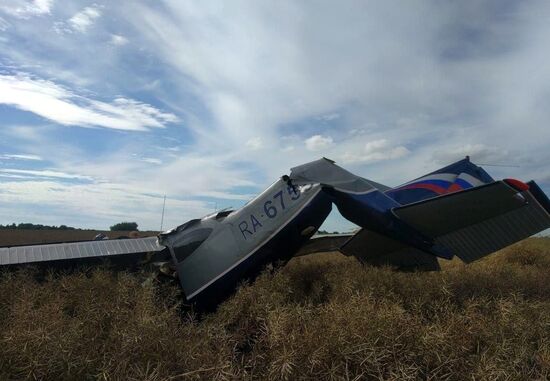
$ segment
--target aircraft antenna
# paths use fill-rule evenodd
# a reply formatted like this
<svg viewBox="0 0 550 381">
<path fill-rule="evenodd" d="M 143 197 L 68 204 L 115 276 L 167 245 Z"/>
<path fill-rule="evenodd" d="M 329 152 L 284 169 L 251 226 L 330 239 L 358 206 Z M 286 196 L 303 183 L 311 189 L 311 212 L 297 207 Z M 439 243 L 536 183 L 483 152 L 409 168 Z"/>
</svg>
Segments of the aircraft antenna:
<svg viewBox="0 0 550 381">
<path fill-rule="evenodd" d="M 499 167 L 508 167 L 519 168 L 522 166 L 518 165 L 514 165 L 500 164 L 495 164 L 479 163 L 478 165 L 486 166 Z"/>
<path fill-rule="evenodd" d="M 165 210 L 166 198 L 166 194 L 164 195 L 163 204 L 162 213 L 161 217 L 160 232 L 164 231 L 163 230 L 163 225 Z"/>
</svg>

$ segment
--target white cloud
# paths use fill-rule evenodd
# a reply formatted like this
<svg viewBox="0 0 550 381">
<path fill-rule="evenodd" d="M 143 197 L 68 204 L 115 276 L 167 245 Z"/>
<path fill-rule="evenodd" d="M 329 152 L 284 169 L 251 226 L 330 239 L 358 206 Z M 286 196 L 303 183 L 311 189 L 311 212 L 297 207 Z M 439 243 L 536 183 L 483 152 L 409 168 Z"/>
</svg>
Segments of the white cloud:
<svg viewBox="0 0 550 381">
<path fill-rule="evenodd" d="M 338 113 L 328 113 L 330 114 L 326 114 L 319 117 L 320 120 L 328 122 L 329 121 L 333 121 L 338 119 L 342 116 Z"/>
<path fill-rule="evenodd" d="M 34 145 L 38 143 L 43 142 L 42 135 L 39 130 L 34 126 L 17 125 L 13 126 L 7 126 L 3 127 L 3 133 L 7 134 L 11 138 L 22 139 L 25 141 Z"/>
<path fill-rule="evenodd" d="M 463 158 L 466 156 L 470 156 L 472 161 L 480 163 L 491 164 L 508 164 L 515 165 L 518 163 L 509 163 L 510 160 L 517 160 L 517 158 L 511 158 L 508 150 L 492 146 L 487 146 L 483 144 L 467 144 L 460 146 L 452 146 L 442 150 L 438 150 L 433 153 L 433 159 L 436 163 L 443 164 L 455 161 Z"/>
<path fill-rule="evenodd" d="M 394 147 L 385 139 L 379 139 L 366 143 L 362 151 L 356 152 L 347 152 L 342 156 L 345 163 L 355 163 L 359 162 L 366 163 L 395 159 L 403 157 L 409 154 L 410 152 L 405 146 L 398 146 Z"/>
<path fill-rule="evenodd" d="M 162 160 L 158 159 L 159 158 L 155 158 L 143 157 L 145 158 L 141 158 L 141 161 L 151 164 L 160 165 L 162 164 Z"/>
<path fill-rule="evenodd" d="M 6 31 L 10 26 L 10 24 L 5 20 L 1 17 L 0 18 L 0 31 Z"/>
<path fill-rule="evenodd" d="M 93 180 L 91 177 L 77 174 L 70 173 L 66 173 L 53 170 L 34 170 L 12 169 L 0 169 L 0 173 L 20 175 L 27 176 L 41 177 L 46 178 L 69 179 L 78 180 L 86 180 L 90 181 Z"/>
<path fill-rule="evenodd" d="M 261 138 L 259 137 L 255 137 L 246 141 L 245 145 L 252 150 L 258 150 L 262 148 L 263 146 L 263 142 Z"/>
<path fill-rule="evenodd" d="M 13 160 L 11 159 L 20 160 L 41 161 L 44 159 L 41 156 L 29 154 L 3 154 L 5 155 L 0 155 L 0 160 Z"/>
<path fill-rule="evenodd" d="M 545 155 L 544 141 L 548 141 L 548 130 L 540 129 L 550 115 L 548 109 L 542 106 L 550 90 L 550 69 L 545 63 L 550 28 L 546 16 L 550 10 L 545 2 L 507 4 L 497 13 L 488 2 L 447 4 L 434 7 L 428 0 L 397 6 L 389 2 L 348 2 L 345 7 L 324 3 L 313 10 L 307 3 L 279 3 L 275 6 L 248 0 L 235 7 L 224 7 L 222 3 L 203 4 L 164 0 L 163 7 L 135 4 L 127 19 L 139 32 L 135 39 L 139 39 L 172 69 L 180 73 L 180 84 L 194 94 L 208 113 L 207 130 L 197 142 L 203 147 L 217 145 L 210 136 L 215 136 L 222 145 L 230 141 L 236 146 L 255 136 L 261 136 L 264 142 L 272 142 L 285 126 L 294 125 L 299 132 L 301 122 L 333 114 L 335 109 L 342 116 L 331 123 L 338 124 L 338 131 L 329 131 L 339 147 L 348 131 L 368 126 L 366 136 L 387 136 L 392 141 L 407 141 L 417 152 L 420 147 L 433 151 L 445 143 L 451 133 L 469 124 L 457 141 L 466 142 L 475 136 L 475 141 L 509 148 L 518 138 L 525 148 L 536 140 L 538 156 Z M 263 152 L 253 159 L 256 164 L 274 171 L 280 163 Z M 368 163 L 382 156 L 378 153 L 365 157 L 362 147 L 347 156 L 356 163 Z M 406 147 L 394 147 L 385 157 L 402 157 L 408 152 Z M 204 124 L 199 115 L 196 124 L 202 128 Z M 437 16 L 426 20 L 426 11 Z M 547 139 L 533 139 L 542 133 Z M 422 158 L 430 163 L 429 154 Z M 473 30 L 477 38 L 470 38 Z"/>
<path fill-rule="evenodd" d="M 0 3 L 0 10 L 10 15 L 20 18 L 24 19 L 28 18 L 32 16 L 37 16 L 51 13 L 51 8 L 53 4 L 53 0 L 2 0 Z"/>
<path fill-rule="evenodd" d="M 88 127 L 93 126 L 125 130 L 146 130 L 150 128 L 163 128 L 166 124 L 175 122 L 179 119 L 173 114 L 163 112 L 148 104 L 125 98 L 117 98 L 111 103 L 95 100 L 78 95 L 65 88 L 50 81 L 36 78 L 23 73 L 13 75 L 6 75 L 0 74 L 0 104 L 10 105 L 35 114 L 63 125 L 79 126 Z"/>
<path fill-rule="evenodd" d="M 366 143 L 364 149 L 364 153 L 367 155 L 374 154 L 379 152 L 385 149 L 387 149 L 388 145 L 389 145 L 386 139 L 379 139 L 381 140 L 377 140 Z"/>
<path fill-rule="evenodd" d="M 53 23 L 53 30 L 57 33 L 61 35 L 67 33 L 73 33 L 73 30 L 65 23 L 67 22 L 58 21 Z"/>
<path fill-rule="evenodd" d="M 75 32 L 82 33 L 86 33 L 88 30 L 102 14 L 99 6 L 95 4 L 91 6 L 86 7 L 72 16 L 72 17 L 65 21 L 59 21 L 54 23 L 53 29 L 59 34 L 70 34 Z M 124 44 L 124 37 L 120 36 L 112 35 L 111 43 L 115 43 L 115 41 Z"/>
<path fill-rule="evenodd" d="M 68 21 L 68 23 L 72 28 L 74 30 L 83 33 L 87 31 L 90 26 L 92 26 L 96 19 L 101 16 L 101 12 L 97 6 L 89 6 L 91 7 L 86 7 L 81 11 L 72 16 Z"/>
<path fill-rule="evenodd" d="M 264 133 L 266 142 L 269 135 L 276 134 L 279 126 L 319 115 L 319 120 L 330 121 L 343 120 L 342 113 L 351 111 L 344 107 L 350 103 L 368 115 L 369 110 L 381 105 L 390 108 L 401 102 L 387 86 L 390 80 L 392 89 L 399 88 L 404 91 L 398 98 L 407 98 L 419 103 L 416 86 L 426 77 L 437 76 L 431 69 L 420 45 L 419 54 L 409 58 L 410 46 L 425 43 L 426 30 L 411 32 L 415 27 L 411 20 L 424 14 L 423 6 L 407 7 L 400 12 L 389 6 L 380 5 L 364 6 L 354 2 L 345 7 L 323 5 L 315 9 L 315 17 L 303 17 L 313 12 L 306 5 L 299 3 L 280 3 L 275 6 L 256 2 L 246 2 L 240 7 L 223 7 L 220 3 L 206 6 L 167 0 L 164 8 L 136 5 L 127 21 L 134 23 L 155 54 L 181 73 L 186 82 L 193 81 L 191 89 L 212 114 L 220 131 L 215 131 L 216 136 L 224 135 L 222 141 L 232 140 L 236 143 L 248 140 L 251 131 Z M 377 13 L 380 7 L 382 13 L 395 14 L 397 27 L 383 33 L 376 32 L 387 29 Z M 419 71 L 401 70 L 402 62 L 422 66 Z M 325 26 L 345 24 L 347 28 L 339 28 L 335 31 Z M 434 27 L 432 21 L 422 25 L 424 29 Z M 321 48 L 317 41 L 327 42 Z M 336 113 L 332 110 L 343 108 L 342 112 Z M 285 16 L 273 19 L 274 14 Z M 394 111 L 387 116 L 399 113 Z"/>
<path fill-rule="evenodd" d="M 243 197 L 232 192 L 233 187 L 256 186 L 256 182 L 251 180 L 247 168 L 235 167 L 231 164 L 231 152 L 215 154 L 183 154 L 175 156 L 170 152 L 157 152 L 157 156 L 148 158 L 162 161 L 162 165 L 145 165 L 142 160 L 127 160 L 130 155 L 122 146 L 119 151 L 93 160 L 87 160 L 67 162 L 60 158 L 56 163 L 56 170 L 68 173 L 77 173 L 103 182 L 123 184 L 129 188 L 150 194 L 165 193 L 170 197 L 215 197 L 231 199 L 242 199 Z M 131 143 L 130 148 L 134 150 L 135 146 Z"/>
<path fill-rule="evenodd" d="M 127 38 L 121 35 L 112 34 L 111 37 L 110 43 L 113 45 L 117 46 L 121 46 L 125 45 L 129 42 Z"/>
<path fill-rule="evenodd" d="M 22 220 L 26 209 L 29 216 L 34 206 L 41 205 L 41 210 L 48 209 L 49 221 L 85 227 L 105 227 L 124 218 L 138 221 L 140 228 L 158 228 L 163 194 L 167 195 L 165 227 L 174 227 L 192 218 L 197 218 L 214 210 L 214 202 L 204 198 L 216 198 L 220 207 L 231 206 L 238 207 L 252 198 L 251 194 L 238 194 L 232 191 L 232 187 L 255 186 L 255 181 L 249 181 L 246 171 L 228 165 L 226 156 L 201 157 L 185 155 L 167 161 L 161 166 L 145 165 L 138 160 L 126 160 L 128 155 L 122 152 L 116 152 L 106 157 L 100 157 L 92 161 L 58 163 L 58 168 L 45 170 L 0 170 L 0 177 L 13 178 L 14 182 L 0 181 L 0 215 L 16 221 Z M 33 213 L 33 222 L 38 222 L 40 216 Z M 1 213 L 9 208 L 5 205 L 10 205 L 11 214 Z M 68 180 L 81 180 L 76 183 Z"/>
<path fill-rule="evenodd" d="M 332 137 L 328 136 L 316 135 L 314 135 L 304 141 L 307 149 L 310 151 L 318 151 L 326 149 L 332 145 L 333 141 Z"/>
<path fill-rule="evenodd" d="M 64 224 L 87 228 L 105 228 L 117 222 L 124 220 L 138 221 L 140 229 L 159 229 L 163 201 L 161 195 L 149 195 L 122 184 L 103 183 L 91 184 L 70 184 L 52 180 L 44 180 L 36 179 L 31 181 L 0 181 L 0 207 L 1 223 L 32 220 L 37 223 Z M 169 197 L 166 202 L 166 210 L 164 222 L 164 228 L 174 227 L 189 219 L 203 215 L 214 210 L 206 202 L 194 200 L 182 200 Z M 15 209 L 7 206 L 18 205 Z"/>
</svg>

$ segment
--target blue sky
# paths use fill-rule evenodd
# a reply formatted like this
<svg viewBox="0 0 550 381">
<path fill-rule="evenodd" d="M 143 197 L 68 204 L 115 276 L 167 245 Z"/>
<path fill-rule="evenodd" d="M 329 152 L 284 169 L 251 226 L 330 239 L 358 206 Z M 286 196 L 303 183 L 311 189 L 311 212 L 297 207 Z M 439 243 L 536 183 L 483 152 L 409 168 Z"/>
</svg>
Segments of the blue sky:
<svg viewBox="0 0 550 381">
<path fill-rule="evenodd" d="M 326 156 L 359 175 L 394 186 L 468 155 L 477 163 L 514 165 L 487 168 L 494 176 L 536 180 L 550 192 L 550 53 L 550 3 L 546 1 L 414 1 L 397 4 L 384 1 L 303 2 L 281 1 L 116 1 L 0 0 L 0 223 L 23 222 L 103 228 L 123 220 L 137 221 L 142 229 L 159 229 L 163 195 L 167 194 L 166 228 L 224 207 L 239 207 L 295 165 Z M 348 230 L 352 225 L 333 214 L 323 227 L 330 230 Z"/>
</svg>

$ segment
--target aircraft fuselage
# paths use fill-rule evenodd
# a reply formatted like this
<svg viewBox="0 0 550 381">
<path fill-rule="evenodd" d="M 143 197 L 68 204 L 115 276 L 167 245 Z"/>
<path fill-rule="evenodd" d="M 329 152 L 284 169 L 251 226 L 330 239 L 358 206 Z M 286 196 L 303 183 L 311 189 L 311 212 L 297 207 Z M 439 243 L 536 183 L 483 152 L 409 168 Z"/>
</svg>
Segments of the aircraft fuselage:
<svg viewBox="0 0 550 381">
<path fill-rule="evenodd" d="M 279 179 L 263 192 L 237 211 L 216 213 L 205 217 L 179 230 L 174 230 L 160 235 L 160 243 L 169 248 L 176 267 L 180 282 L 188 301 L 209 304 L 214 304 L 234 289 L 242 279 L 253 279 L 267 264 L 279 261 L 287 262 L 293 255 L 317 230 L 331 211 L 332 200 L 318 184 L 295 187 L 283 179 Z"/>
</svg>

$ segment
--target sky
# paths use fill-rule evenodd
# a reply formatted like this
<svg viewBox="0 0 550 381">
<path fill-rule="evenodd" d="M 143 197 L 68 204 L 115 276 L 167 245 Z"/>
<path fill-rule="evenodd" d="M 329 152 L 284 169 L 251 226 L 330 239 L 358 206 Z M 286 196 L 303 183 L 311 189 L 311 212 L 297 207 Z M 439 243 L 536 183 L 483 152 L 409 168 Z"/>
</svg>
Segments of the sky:
<svg viewBox="0 0 550 381">
<path fill-rule="evenodd" d="M 294 166 L 326 156 L 356 174 L 393 187 L 469 155 L 475 163 L 497 165 L 485 168 L 496 178 L 511 177 L 536 181 L 550 194 L 550 2 L 546 1 L 360 1 L 136 1 L 0 0 L 0 224 L 26 222 L 104 229 L 120 221 L 137 221 L 141 229 L 159 230 L 164 194 L 166 198 L 165 229 L 222 208 L 241 206 Z M 354 227 L 334 212 L 322 227 L 330 231 L 347 231 Z"/>
</svg>

